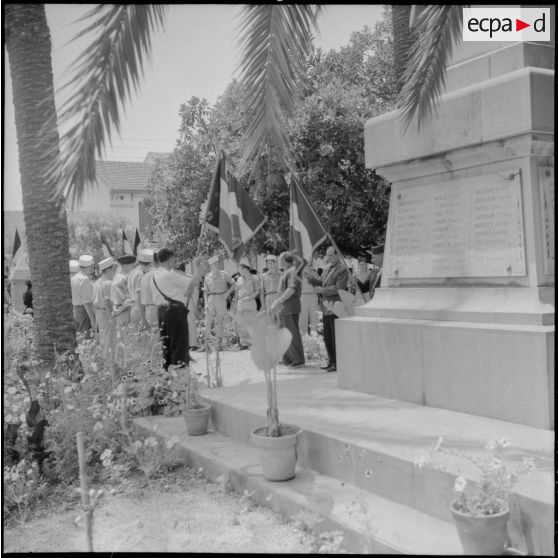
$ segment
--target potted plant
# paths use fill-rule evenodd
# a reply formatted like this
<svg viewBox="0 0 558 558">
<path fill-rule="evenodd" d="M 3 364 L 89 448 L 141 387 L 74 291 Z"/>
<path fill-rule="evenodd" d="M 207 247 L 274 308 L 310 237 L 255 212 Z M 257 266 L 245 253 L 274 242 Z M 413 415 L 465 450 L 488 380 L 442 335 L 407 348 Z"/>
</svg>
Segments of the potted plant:
<svg viewBox="0 0 558 558">
<path fill-rule="evenodd" d="M 513 488 L 521 475 L 530 472 L 534 469 L 534 459 L 525 457 L 515 470 L 510 470 L 502 461 L 501 456 L 503 449 L 509 446 L 510 442 L 503 438 L 488 442 L 485 448 L 491 453 L 487 458 L 481 459 L 468 456 L 462 452 L 442 447 L 442 437 L 435 444 L 429 448 L 430 453 L 437 452 L 464 458 L 473 463 L 479 469 L 479 481 L 468 481 L 462 474 L 456 477 L 453 489 L 455 497 L 450 507 L 462 546 L 466 555 L 503 555 L 506 549 L 507 525 L 510 513 L 510 502 Z M 421 458 L 415 463 L 419 468 L 426 465 L 445 470 L 445 468 L 434 465 L 428 460 Z"/>
<path fill-rule="evenodd" d="M 185 403 L 183 409 L 183 414 L 189 436 L 204 435 L 207 431 L 208 423 L 211 409 L 211 405 L 200 398 L 200 383 L 196 374 L 189 365 L 185 370 L 187 375 L 187 382 L 185 396 Z M 180 372 L 184 372 L 183 368 Z"/>
<path fill-rule="evenodd" d="M 268 312 L 260 312 L 253 317 L 247 319 L 246 325 L 251 335 L 252 346 L 251 355 L 253 361 L 259 369 L 263 370 L 266 381 L 268 406 L 266 426 L 257 428 L 251 432 L 251 443 L 257 447 L 264 477 L 269 480 L 276 481 L 284 481 L 295 477 L 297 439 L 301 429 L 294 426 L 279 423 L 277 401 L 276 368 L 277 363 L 291 343 L 291 333 L 285 328 L 278 327 L 273 317 Z"/>
</svg>

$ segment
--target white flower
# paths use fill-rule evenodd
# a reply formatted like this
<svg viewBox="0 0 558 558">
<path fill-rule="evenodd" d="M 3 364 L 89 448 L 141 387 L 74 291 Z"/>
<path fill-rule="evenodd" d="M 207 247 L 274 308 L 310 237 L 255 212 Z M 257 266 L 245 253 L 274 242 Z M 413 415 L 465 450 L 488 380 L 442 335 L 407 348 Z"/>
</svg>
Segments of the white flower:
<svg viewBox="0 0 558 558">
<path fill-rule="evenodd" d="M 466 480 L 463 476 L 460 476 L 456 478 L 454 485 L 454 491 L 460 493 L 462 493 L 465 489 L 467 485 L 467 481 Z"/>
<path fill-rule="evenodd" d="M 10 395 L 14 395 L 16 394 L 16 390 L 15 387 L 10 387 L 9 389 L 8 387 L 7 393 Z"/>
<path fill-rule="evenodd" d="M 101 455 L 101 460 L 105 461 L 106 460 L 111 460 L 112 458 L 112 450 L 108 449 L 106 449 Z"/>
<path fill-rule="evenodd" d="M 421 456 L 421 457 L 416 460 L 415 459 L 414 466 L 420 469 L 424 467 L 428 463 L 424 456 Z"/>
<path fill-rule="evenodd" d="M 13 423 L 14 421 L 14 420 L 11 414 L 9 414 L 5 417 L 6 423 L 10 424 L 8 423 Z"/>
<path fill-rule="evenodd" d="M 507 439 L 503 438 L 499 438 L 496 442 L 497 446 L 503 449 L 510 446 L 511 442 Z"/>
<path fill-rule="evenodd" d="M 166 447 L 167 449 L 171 449 L 174 445 L 178 443 L 178 441 L 175 436 L 172 436 L 171 438 L 166 441 Z"/>
<path fill-rule="evenodd" d="M 104 428 L 103 427 L 102 423 L 98 422 L 94 424 L 94 430 L 95 432 L 100 431 Z"/>
<path fill-rule="evenodd" d="M 138 440 L 136 440 L 133 444 L 134 448 L 139 449 L 141 448 L 143 444 L 142 441 Z"/>
<path fill-rule="evenodd" d="M 370 478 L 372 475 L 373 474 L 372 471 L 368 470 L 366 470 L 364 474 L 366 478 Z"/>
<path fill-rule="evenodd" d="M 64 393 L 69 393 L 73 391 L 73 388 L 70 386 L 66 386 L 64 389 Z"/>
<path fill-rule="evenodd" d="M 156 439 L 153 437 L 147 437 L 144 442 L 146 446 L 152 447 L 156 447 L 158 443 Z"/>
<path fill-rule="evenodd" d="M 486 444 L 485 449 L 489 451 L 493 451 L 495 449 L 496 445 L 494 440 L 493 440 L 491 441 L 490 441 Z"/>
<path fill-rule="evenodd" d="M 19 417 L 19 419 L 22 423 L 26 421 L 26 417 L 25 413 L 21 413 Z"/>
</svg>

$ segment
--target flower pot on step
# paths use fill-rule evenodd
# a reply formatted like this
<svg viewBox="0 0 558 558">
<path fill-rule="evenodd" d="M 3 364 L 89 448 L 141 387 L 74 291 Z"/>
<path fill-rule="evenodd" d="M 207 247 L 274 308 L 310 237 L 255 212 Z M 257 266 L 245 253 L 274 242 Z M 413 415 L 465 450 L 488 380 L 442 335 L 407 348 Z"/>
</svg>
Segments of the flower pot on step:
<svg viewBox="0 0 558 558">
<path fill-rule="evenodd" d="M 505 551 L 505 547 L 507 535 L 507 524 L 510 514 L 509 510 L 494 515 L 474 516 L 460 512 L 451 505 L 451 510 L 457 529 L 460 541 L 465 555 L 503 555 Z"/>
<path fill-rule="evenodd" d="M 297 457 L 296 450 L 296 445 L 301 429 L 297 427 L 282 425 L 282 435 L 278 437 L 270 437 L 266 436 L 266 427 L 258 428 L 251 432 L 251 443 L 258 448 L 258 452 L 262 469 L 263 475 L 267 480 L 276 481 L 284 481 L 292 479 L 295 475 L 296 461 Z"/>
<path fill-rule="evenodd" d="M 183 407 L 183 415 L 186 425 L 187 431 L 190 436 L 206 435 L 211 408 L 210 404 L 205 403 L 199 408 L 194 409 Z"/>
</svg>

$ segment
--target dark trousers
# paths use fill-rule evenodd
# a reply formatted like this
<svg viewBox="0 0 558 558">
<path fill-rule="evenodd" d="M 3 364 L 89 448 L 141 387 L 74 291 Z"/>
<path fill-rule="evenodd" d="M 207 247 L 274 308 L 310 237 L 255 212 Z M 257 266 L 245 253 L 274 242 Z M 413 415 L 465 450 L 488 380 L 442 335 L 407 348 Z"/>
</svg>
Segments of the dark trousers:
<svg viewBox="0 0 558 558">
<path fill-rule="evenodd" d="M 305 363 L 305 359 L 303 346 L 299 328 L 299 314 L 291 314 L 287 315 L 280 315 L 280 326 L 288 329 L 292 335 L 292 340 L 289 347 L 283 356 L 283 364 L 288 365 L 297 365 Z"/>
<path fill-rule="evenodd" d="M 328 357 L 328 363 L 336 366 L 336 359 L 335 336 L 335 329 L 334 322 L 337 316 L 333 315 L 327 315 L 323 314 L 323 329 L 324 341 Z"/>
<path fill-rule="evenodd" d="M 171 304 L 168 306 L 160 306 L 158 309 L 158 319 L 163 349 L 164 369 L 167 370 L 170 365 L 188 365 L 190 360 L 189 354 L 188 333 L 187 312 L 186 307 L 182 304 Z"/>
</svg>

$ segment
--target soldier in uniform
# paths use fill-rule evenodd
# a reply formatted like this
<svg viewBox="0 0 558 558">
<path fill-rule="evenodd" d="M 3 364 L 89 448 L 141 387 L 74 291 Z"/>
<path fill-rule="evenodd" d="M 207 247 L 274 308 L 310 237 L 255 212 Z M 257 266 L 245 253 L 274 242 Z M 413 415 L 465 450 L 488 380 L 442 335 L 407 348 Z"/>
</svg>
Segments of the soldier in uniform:
<svg viewBox="0 0 558 558">
<path fill-rule="evenodd" d="M 76 327 L 77 333 L 84 333 L 88 338 L 96 329 L 96 323 L 93 305 L 93 284 L 90 278 L 91 269 L 94 262 L 93 257 L 89 255 L 81 255 L 78 260 L 79 270 L 71 279 L 71 285 L 73 308 L 73 314 Z"/>
<path fill-rule="evenodd" d="M 98 265 L 101 276 L 97 280 L 94 284 L 93 289 L 93 304 L 97 325 L 99 332 L 99 340 L 103 350 L 103 355 L 106 360 L 110 343 L 110 336 L 113 307 L 110 297 L 111 286 L 116 270 L 116 263 L 111 256 L 100 261 Z"/>
<path fill-rule="evenodd" d="M 129 295 L 127 284 L 128 275 L 136 262 L 135 256 L 131 255 L 123 255 L 116 260 L 120 266 L 112 281 L 110 295 L 111 300 L 114 306 L 114 311 L 117 325 L 121 326 L 129 324 L 131 319 L 131 314 L 132 300 Z"/>
<path fill-rule="evenodd" d="M 264 272 L 261 277 L 261 293 L 260 297 L 262 302 L 263 309 L 266 310 L 271 308 L 271 306 L 278 296 L 278 288 L 281 275 L 278 269 L 277 261 L 277 257 L 273 255 L 267 255 L 265 260 L 268 271 Z"/>
<path fill-rule="evenodd" d="M 153 298 L 152 287 L 152 277 L 158 273 L 159 269 L 159 262 L 157 252 L 153 252 L 153 267 L 142 276 L 140 283 L 140 322 L 146 327 L 158 327 L 157 308 Z"/>
<path fill-rule="evenodd" d="M 131 322 L 135 324 L 139 324 L 143 322 L 140 296 L 141 285 L 141 281 L 144 275 L 151 270 L 153 259 L 153 251 L 150 249 L 143 249 L 139 251 L 137 259 L 138 261 L 138 265 L 132 268 L 127 279 L 127 286 L 130 297 L 133 303 L 131 310 Z"/>
<path fill-rule="evenodd" d="M 210 336 L 213 323 L 215 320 L 215 330 L 219 346 L 222 344 L 223 330 L 223 319 L 227 309 L 227 293 L 230 287 L 235 285 L 234 281 L 225 271 L 221 269 L 223 262 L 219 256 L 216 255 L 208 260 L 211 270 L 206 276 L 204 280 L 204 303 L 206 316 L 205 317 L 205 329 L 206 345 Z"/>
<path fill-rule="evenodd" d="M 199 286 L 195 286 L 189 301 L 188 306 L 188 317 L 187 315 L 189 339 L 188 339 L 190 350 L 198 350 L 197 341 L 198 334 L 197 331 L 197 319 L 196 315 L 197 301 L 199 298 Z M 177 265 L 176 271 L 190 280 L 193 277 L 186 272 L 186 262 L 182 262 Z"/>
<path fill-rule="evenodd" d="M 245 325 L 246 317 L 253 313 L 257 312 L 256 298 L 260 291 L 260 286 L 256 276 L 251 274 L 251 265 L 245 260 L 240 262 L 239 267 L 240 276 L 236 282 L 236 293 L 235 297 L 237 316 L 237 325 L 239 340 L 239 350 L 244 350 L 249 348 L 250 344 L 250 338 L 249 333 Z"/>
</svg>

